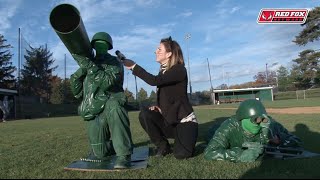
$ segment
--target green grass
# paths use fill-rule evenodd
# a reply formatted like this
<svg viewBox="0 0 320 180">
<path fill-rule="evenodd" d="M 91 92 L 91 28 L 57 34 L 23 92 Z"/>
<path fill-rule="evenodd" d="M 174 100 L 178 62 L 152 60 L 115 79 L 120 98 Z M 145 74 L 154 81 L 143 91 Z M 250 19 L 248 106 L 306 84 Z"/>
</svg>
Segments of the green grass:
<svg viewBox="0 0 320 180">
<path fill-rule="evenodd" d="M 203 157 L 203 146 L 199 146 L 204 142 L 205 136 L 207 131 L 214 122 L 222 120 L 233 114 L 235 110 L 218 110 L 196 109 L 195 111 L 199 121 L 199 136 L 196 156 L 187 160 L 177 160 L 171 155 L 158 159 L 153 156 L 149 156 L 148 167 L 145 169 L 129 171 L 111 172 L 90 172 L 66 171 L 62 169 L 73 161 L 86 156 L 88 151 L 88 143 L 84 123 L 78 116 L 50 118 L 10 121 L 6 123 L 0 123 L 0 178 L 37 179 L 43 178 L 54 179 L 58 178 L 85 179 L 111 179 L 115 178 L 119 179 L 132 178 L 138 179 L 183 178 L 262 178 L 320 178 L 320 158 L 289 160 L 268 160 L 251 163 L 235 163 L 224 161 L 206 161 Z M 320 140 L 320 130 L 319 115 L 287 115 L 271 114 L 290 131 L 299 136 L 305 142 L 305 148 L 311 151 L 320 153 L 319 138 Z M 138 119 L 138 112 L 130 112 L 131 129 L 135 146 L 142 146 L 146 145 L 152 147 L 149 143 L 149 139 L 140 126 Z M 300 123 L 304 124 L 309 128 L 301 129 L 295 129 L 296 125 Z"/>
</svg>

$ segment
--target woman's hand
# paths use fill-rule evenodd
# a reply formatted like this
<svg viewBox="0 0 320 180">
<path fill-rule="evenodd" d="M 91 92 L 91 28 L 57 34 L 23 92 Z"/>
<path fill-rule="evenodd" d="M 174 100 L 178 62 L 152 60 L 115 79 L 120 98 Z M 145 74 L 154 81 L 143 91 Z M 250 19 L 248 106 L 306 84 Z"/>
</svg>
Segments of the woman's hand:
<svg viewBox="0 0 320 180">
<path fill-rule="evenodd" d="M 131 70 L 133 69 L 136 63 L 133 61 L 129 59 L 124 59 L 126 60 L 122 60 L 123 65 L 128 69 Z"/>
<path fill-rule="evenodd" d="M 152 106 L 148 108 L 150 109 L 149 110 L 158 112 L 162 113 L 160 108 L 157 106 Z"/>
<path fill-rule="evenodd" d="M 269 140 L 269 143 L 277 145 L 279 145 L 281 141 L 279 137 L 278 136 L 277 134 L 276 136 Z"/>
</svg>

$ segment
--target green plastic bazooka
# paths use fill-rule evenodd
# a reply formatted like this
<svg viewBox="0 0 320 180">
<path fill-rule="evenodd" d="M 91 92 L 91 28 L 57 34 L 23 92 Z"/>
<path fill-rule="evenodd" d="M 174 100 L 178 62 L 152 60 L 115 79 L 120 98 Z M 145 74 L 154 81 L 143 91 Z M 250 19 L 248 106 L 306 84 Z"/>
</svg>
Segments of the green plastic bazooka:
<svg viewBox="0 0 320 180">
<path fill-rule="evenodd" d="M 113 48 L 113 44 L 111 36 L 105 32 L 99 32 L 95 34 L 90 42 L 78 10 L 73 6 L 69 4 L 61 4 L 54 8 L 50 15 L 50 22 L 52 26 L 73 57 L 80 67 L 70 78 L 71 84 L 71 90 L 76 98 L 83 98 L 78 110 L 79 114 L 87 123 L 87 129 L 91 150 L 89 157 L 82 159 L 83 161 L 100 162 L 105 160 L 110 155 L 116 154 L 117 158 L 114 168 L 126 168 L 130 167 L 130 161 L 132 150 L 132 141 L 128 114 L 124 106 L 126 102 L 126 98 L 124 94 L 123 85 L 123 77 L 124 71 L 122 65 L 116 57 L 109 54 L 107 51 Z M 93 47 L 96 52 L 94 56 L 93 52 Z"/>
</svg>

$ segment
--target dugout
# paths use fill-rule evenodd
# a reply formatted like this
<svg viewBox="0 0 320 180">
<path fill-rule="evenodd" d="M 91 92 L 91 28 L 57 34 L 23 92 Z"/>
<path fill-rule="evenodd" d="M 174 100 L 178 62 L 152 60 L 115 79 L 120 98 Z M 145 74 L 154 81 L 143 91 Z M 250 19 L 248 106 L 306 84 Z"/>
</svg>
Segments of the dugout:
<svg viewBox="0 0 320 180">
<path fill-rule="evenodd" d="M 219 100 L 219 103 L 232 103 L 241 102 L 247 99 L 258 99 L 262 101 L 273 101 L 273 87 L 261 87 L 257 88 L 253 88 L 235 89 L 217 90 L 213 90 L 212 94 L 212 98 L 215 105 Z"/>
<path fill-rule="evenodd" d="M 7 96 L 8 96 L 8 100 L 10 105 L 11 105 L 9 117 L 8 115 L 7 119 L 11 119 L 16 118 L 17 113 L 16 112 L 16 103 L 18 98 L 17 97 L 18 93 L 17 90 L 6 89 L 0 88 L 0 100 L 3 101 L 4 97 Z M 0 109 L 0 121 L 2 118 L 3 114 L 1 113 L 3 113 Z"/>
</svg>

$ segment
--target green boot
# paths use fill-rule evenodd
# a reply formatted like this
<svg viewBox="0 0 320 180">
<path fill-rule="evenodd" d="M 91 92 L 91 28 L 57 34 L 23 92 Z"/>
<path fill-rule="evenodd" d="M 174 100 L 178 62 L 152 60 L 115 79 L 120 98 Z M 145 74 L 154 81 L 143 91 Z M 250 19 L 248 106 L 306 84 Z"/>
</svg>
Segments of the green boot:
<svg viewBox="0 0 320 180">
<path fill-rule="evenodd" d="M 131 155 L 125 155 L 123 156 L 117 156 L 117 157 L 114 167 L 116 169 L 125 169 L 130 168 L 131 164 Z"/>
</svg>

